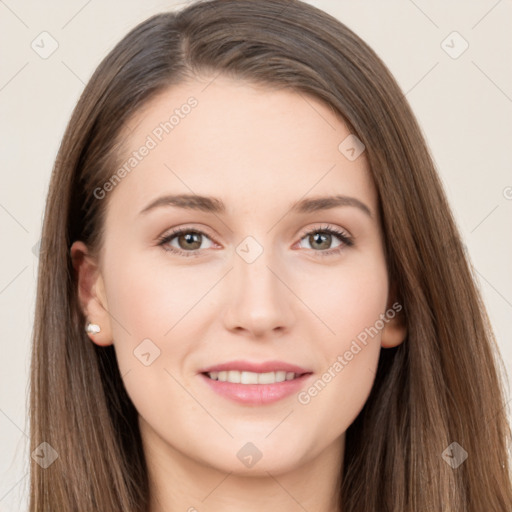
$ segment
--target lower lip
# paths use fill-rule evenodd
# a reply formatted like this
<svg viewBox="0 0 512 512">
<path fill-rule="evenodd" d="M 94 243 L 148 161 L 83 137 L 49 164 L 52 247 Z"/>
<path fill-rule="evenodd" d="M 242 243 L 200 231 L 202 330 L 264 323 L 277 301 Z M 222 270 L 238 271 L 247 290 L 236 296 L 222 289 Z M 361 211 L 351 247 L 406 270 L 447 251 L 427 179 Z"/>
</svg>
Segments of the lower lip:
<svg viewBox="0 0 512 512">
<path fill-rule="evenodd" d="M 258 405 L 273 403 L 298 392 L 304 386 L 305 381 L 313 374 L 309 373 L 294 379 L 272 384 L 243 384 L 227 382 L 223 382 L 211 379 L 204 374 L 199 374 L 211 388 L 219 394 L 234 401 L 245 404 Z"/>
</svg>

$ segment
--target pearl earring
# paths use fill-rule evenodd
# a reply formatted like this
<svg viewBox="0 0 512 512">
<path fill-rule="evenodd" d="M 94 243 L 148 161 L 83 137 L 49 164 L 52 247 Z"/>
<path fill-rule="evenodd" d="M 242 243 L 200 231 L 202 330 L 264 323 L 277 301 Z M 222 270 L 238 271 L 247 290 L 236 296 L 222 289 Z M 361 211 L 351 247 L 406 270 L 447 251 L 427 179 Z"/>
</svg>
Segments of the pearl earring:
<svg viewBox="0 0 512 512">
<path fill-rule="evenodd" d="M 101 330 L 99 325 L 88 322 L 87 322 L 85 330 L 88 334 L 96 334 L 100 332 Z"/>
</svg>

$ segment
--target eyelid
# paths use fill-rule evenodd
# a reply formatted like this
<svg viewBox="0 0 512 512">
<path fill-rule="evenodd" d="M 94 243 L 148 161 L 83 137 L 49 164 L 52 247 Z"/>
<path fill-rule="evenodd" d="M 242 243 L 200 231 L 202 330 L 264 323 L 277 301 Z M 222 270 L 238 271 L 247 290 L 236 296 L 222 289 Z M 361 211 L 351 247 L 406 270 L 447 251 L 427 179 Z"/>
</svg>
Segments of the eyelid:
<svg viewBox="0 0 512 512">
<path fill-rule="evenodd" d="M 306 236 L 312 233 L 317 232 L 322 232 L 326 231 L 329 232 L 333 232 L 340 236 L 342 236 L 353 241 L 354 237 L 345 229 L 329 223 L 321 223 L 312 227 L 305 228 L 301 233 L 299 239 L 302 240 Z"/>
</svg>

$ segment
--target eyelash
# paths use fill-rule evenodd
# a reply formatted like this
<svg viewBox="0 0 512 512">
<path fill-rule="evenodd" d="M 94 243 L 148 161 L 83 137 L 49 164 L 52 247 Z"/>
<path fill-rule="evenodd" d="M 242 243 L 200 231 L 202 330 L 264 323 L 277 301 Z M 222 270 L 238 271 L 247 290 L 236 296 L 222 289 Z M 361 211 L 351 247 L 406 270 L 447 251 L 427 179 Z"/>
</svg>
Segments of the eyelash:
<svg viewBox="0 0 512 512">
<path fill-rule="evenodd" d="M 300 241 L 309 235 L 319 233 L 327 233 L 335 236 L 343 243 L 333 249 L 314 251 L 322 257 L 334 255 L 340 253 L 344 248 L 354 246 L 354 239 L 342 231 L 333 226 L 327 225 L 326 226 L 308 231 L 300 238 Z M 203 235 L 211 239 L 207 234 L 199 230 L 188 228 L 178 228 L 158 238 L 158 245 L 162 247 L 165 251 L 186 257 L 200 257 L 200 250 L 186 251 L 181 250 L 171 247 L 171 248 L 164 246 L 177 236 L 186 233 L 191 233 Z"/>
</svg>

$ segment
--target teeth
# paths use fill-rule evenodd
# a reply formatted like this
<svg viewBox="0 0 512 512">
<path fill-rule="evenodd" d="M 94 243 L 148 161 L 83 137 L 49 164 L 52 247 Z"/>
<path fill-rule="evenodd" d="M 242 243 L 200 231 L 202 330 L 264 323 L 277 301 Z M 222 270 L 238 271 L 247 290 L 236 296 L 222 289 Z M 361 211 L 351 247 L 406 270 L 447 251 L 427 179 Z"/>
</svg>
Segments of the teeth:
<svg viewBox="0 0 512 512">
<path fill-rule="evenodd" d="M 212 380 L 216 380 L 224 382 L 248 384 L 272 384 L 294 379 L 297 375 L 293 372 L 279 371 L 275 372 L 259 373 L 243 371 L 230 370 L 230 371 L 211 372 L 207 374 Z"/>
</svg>

